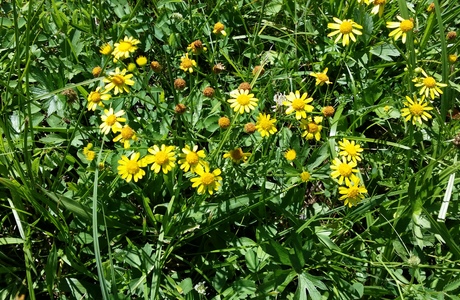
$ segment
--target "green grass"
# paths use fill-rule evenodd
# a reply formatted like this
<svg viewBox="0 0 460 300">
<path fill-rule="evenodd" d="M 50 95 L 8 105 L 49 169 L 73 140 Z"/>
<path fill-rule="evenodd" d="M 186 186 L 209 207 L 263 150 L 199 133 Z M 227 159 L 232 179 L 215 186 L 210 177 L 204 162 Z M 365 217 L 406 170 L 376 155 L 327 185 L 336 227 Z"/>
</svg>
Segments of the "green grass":
<svg viewBox="0 0 460 300">
<path fill-rule="evenodd" d="M 0 299 L 146 299 L 459 299 L 460 290 L 459 167 L 457 159 L 460 142 L 458 64 L 450 61 L 448 56 L 459 53 L 460 38 L 448 32 L 458 32 L 460 7 L 455 1 L 387 1 L 381 17 L 370 12 L 374 6 L 354 1 L 301 1 L 279 0 L 249 1 L 15 1 L 0 3 L 0 200 Z M 419 83 L 425 78 L 423 71 L 441 85 L 442 94 L 424 99 L 431 117 L 415 125 L 403 118 L 406 96 L 421 100 Z M 362 159 L 352 166 L 357 178 L 354 186 L 341 183 L 331 175 L 344 138 L 363 147 Z M 114 94 L 89 111 L 87 98 L 99 88 L 103 92 L 113 71 L 128 68 L 134 82 L 127 92 Z M 121 132 L 103 134 L 100 128 L 105 109 L 124 110 L 122 125 L 129 124 L 138 137 L 126 149 L 120 141 L 113 141 Z M 328 36 L 333 18 L 351 19 L 364 28 L 347 46 Z M 288 103 L 276 106 L 276 100 L 287 101 L 292 92 L 308 93 L 312 107 L 303 123 L 286 112 Z M 257 102 L 253 111 L 237 114 L 230 105 L 231 94 L 243 82 L 249 83 Z M 102 55 L 99 48 L 107 42 L 113 47 L 127 36 L 140 42 L 127 58 L 114 61 L 113 54 Z M 182 170 L 179 162 L 184 148 L 196 146 L 206 154 L 197 173 Z M 391 38 L 387 22 L 397 22 L 397 15 L 414 22 L 405 42 Z M 176 159 L 167 172 L 155 172 L 154 162 L 161 163 L 153 147 L 170 146 Z M 248 133 L 248 123 L 258 124 L 260 114 L 269 114 L 276 131 L 263 138 L 260 132 Z M 127 163 L 146 173 L 127 182 L 120 170 L 133 153 L 139 153 L 139 161 Z M 350 199 L 351 206 L 344 203 L 344 191 L 351 191 L 359 180 L 361 198 Z M 186 53 L 197 63 L 192 73 L 183 71 L 179 66 Z M 331 84 L 315 85 L 313 74 L 326 70 Z M 238 147 L 245 156 L 239 164 L 223 156 Z M 196 56 L 187 46 L 199 39 L 207 50 Z M 212 177 L 217 183 L 201 194 L 193 181 L 208 182 Z M 224 23 L 226 35 L 213 33 L 215 22 Z M 307 139 L 307 129 L 320 128 L 318 138 Z M 289 162 L 284 155 L 289 148 L 295 150 L 297 158 Z M 322 108 L 333 105 L 335 114 L 323 117 Z M 179 89 L 173 84 L 178 77 L 186 81 L 186 88 Z M 228 128 L 219 127 L 220 117 L 229 117 Z M 147 57 L 147 66 L 135 65 L 139 56 Z M 212 96 L 202 94 L 206 86 L 215 89 Z M 302 171 L 311 175 L 307 182 L 301 180 Z M 98 65 L 101 69 L 100 77 L 91 74 Z M 149 65 L 155 61 L 161 65 L 161 69 Z M 187 109 L 178 113 L 179 103 Z M 226 68 L 215 73 L 216 65 Z"/>
</svg>

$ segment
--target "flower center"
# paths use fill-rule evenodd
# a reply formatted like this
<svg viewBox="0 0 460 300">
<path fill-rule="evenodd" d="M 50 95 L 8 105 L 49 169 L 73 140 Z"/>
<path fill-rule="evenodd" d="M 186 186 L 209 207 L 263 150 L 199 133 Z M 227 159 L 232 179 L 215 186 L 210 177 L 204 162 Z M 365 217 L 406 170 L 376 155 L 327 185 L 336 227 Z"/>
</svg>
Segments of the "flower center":
<svg viewBox="0 0 460 300">
<path fill-rule="evenodd" d="M 374 2 L 374 5 L 378 6 L 376 5 L 381 5 L 386 3 L 386 0 L 374 0 L 373 4 Z"/>
<path fill-rule="evenodd" d="M 345 150 L 349 155 L 353 156 L 357 154 L 356 149 L 352 144 L 348 144 L 345 148 Z"/>
<path fill-rule="evenodd" d="M 100 102 L 101 98 L 101 96 L 99 92 L 94 92 L 92 93 L 90 98 L 91 102 L 96 102 L 94 103 Z"/>
<path fill-rule="evenodd" d="M 201 181 L 203 185 L 208 186 L 214 183 L 215 179 L 214 175 L 211 173 L 205 173 L 201 175 Z"/>
<path fill-rule="evenodd" d="M 351 175 L 352 173 L 352 167 L 345 163 L 341 163 L 338 168 L 338 172 L 339 172 L 341 176 L 347 177 Z"/>
<path fill-rule="evenodd" d="M 436 86 L 436 82 L 434 78 L 432 77 L 427 77 L 423 79 L 423 81 L 424 85 L 428 88 L 434 88 Z"/>
<path fill-rule="evenodd" d="M 105 123 L 109 126 L 113 126 L 115 124 L 116 120 L 117 119 L 115 115 L 109 115 L 111 116 L 107 116 Z"/>
<path fill-rule="evenodd" d="M 121 75 L 114 75 L 111 79 L 112 83 L 113 83 L 117 86 L 123 85 L 124 83 L 124 77 Z"/>
<path fill-rule="evenodd" d="M 250 95 L 242 94 L 237 97 L 237 101 L 241 106 L 245 106 L 249 104 L 251 98 L 248 96 Z"/>
<path fill-rule="evenodd" d="M 169 162 L 169 158 L 167 154 L 165 152 L 161 151 L 155 155 L 155 162 L 159 165 L 163 165 L 168 163 Z"/>
<path fill-rule="evenodd" d="M 132 138 L 134 134 L 134 132 L 131 128 L 127 126 L 128 127 L 124 127 L 121 131 L 122 138 L 125 140 L 128 140 Z"/>
<path fill-rule="evenodd" d="M 416 104 L 411 105 L 409 109 L 409 111 L 410 111 L 412 115 L 417 116 L 423 115 L 422 114 L 424 110 L 423 111 L 423 106 L 419 104 L 416 103 Z"/>
<path fill-rule="evenodd" d="M 303 110 L 305 106 L 305 102 L 303 100 L 299 99 L 295 99 L 292 103 L 292 107 L 294 110 L 299 111 Z"/>
<path fill-rule="evenodd" d="M 188 164 L 193 165 L 197 164 L 199 160 L 199 159 L 198 155 L 194 152 L 189 152 L 186 156 L 186 160 Z"/>
<path fill-rule="evenodd" d="M 243 152 L 241 148 L 239 149 L 232 150 L 231 149 L 230 154 L 233 160 L 238 160 L 242 159 L 243 155 Z"/>
<path fill-rule="evenodd" d="M 318 125 L 314 123 L 309 123 L 308 126 L 308 132 L 311 133 L 316 133 L 318 130 Z"/>
<path fill-rule="evenodd" d="M 320 81 L 325 82 L 329 80 L 328 76 L 326 74 L 320 73 L 316 75 L 318 76 L 317 77 Z"/>
<path fill-rule="evenodd" d="M 339 29 L 342 34 L 349 34 L 352 30 L 352 23 L 349 21 L 343 21 L 340 25 Z"/>
<path fill-rule="evenodd" d="M 138 164 L 137 161 L 133 161 L 129 160 L 131 161 L 126 162 L 126 169 L 129 174 L 136 174 L 139 170 L 140 169 Z"/>
<path fill-rule="evenodd" d="M 187 58 L 184 58 L 181 65 L 183 66 L 181 67 L 188 68 L 186 69 L 193 67 L 193 63 L 191 59 Z"/>
<path fill-rule="evenodd" d="M 310 173 L 306 171 L 302 172 L 300 176 L 302 181 L 308 181 L 310 178 Z"/>
<path fill-rule="evenodd" d="M 129 50 L 133 45 L 129 42 L 123 41 L 121 42 L 120 42 L 118 47 L 119 51 L 124 52 L 129 51 Z"/>
<path fill-rule="evenodd" d="M 355 187 L 350 187 L 348 190 L 347 197 L 350 198 L 356 198 L 359 194 L 359 188 Z"/>
<path fill-rule="evenodd" d="M 413 29 L 414 25 L 412 21 L 410 20 L 403 20 L 400 24 L 400 28 L 403 32 L 407 32 Z"/>
<path fill-rule="evenodd" d="M 265 130 L 269 130 L 272 126 L 272 123 L 267 119 L 262 119 L 260 122 L 260 127 Z"/>
</svg>

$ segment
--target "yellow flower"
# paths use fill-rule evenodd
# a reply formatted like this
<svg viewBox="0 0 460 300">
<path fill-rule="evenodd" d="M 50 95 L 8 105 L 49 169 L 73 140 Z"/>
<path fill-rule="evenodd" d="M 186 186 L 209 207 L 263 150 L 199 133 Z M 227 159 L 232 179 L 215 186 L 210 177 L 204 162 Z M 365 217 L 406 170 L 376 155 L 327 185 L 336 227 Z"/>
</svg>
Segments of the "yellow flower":
<svg viewBox="0 0 460 300">
<path fill-rule="evenodd" d="M 190 172 L 195 173 L 198 167 L 206 164 L 206 162 L 202 160 L 200 160 L 206 157 L 204 150 L 198 150 L 198 146 L 196 144 L 191 150 L 190 146 L 186 145 L 182 150 L 183 154 L 180 154 L 181 159 L 177 162 L 180 164 L 180 170 L 181 168 L 184 172 L 188 172 L 190 169 Z"/>
<path fill-rule="evenodd" d="M 307 171 L 303 171 L 300 175 L 301 180 L 304 182 L 310 181 L 309 180 L 311 176 L 311 174 Z"/>
<path fill-rule="evenodd" d="M 124 58 L 128 58 L 130 54 L 137 50 L 137 46 L 135 46 L 141 43 L 138 39 L 134 39 L 133 37 L 129 37 L 125 36 L 124 39 L 119 41 L 119 43 L 115 43 L 114 46 L 115 47 L 113 52 L 112 53 L 112 54 L 116 60 L 122 59 Z"/>
<path fill-rule="evenodd" d="M 321 138 L 321 133 L 322 127 L 321 122 L 322 124 L 323 117 L 319 116 L 315 116 L 314 118 L 310 117 L 307 118 L 309 119 L 303 120 L 301 122 L 301 128 L 305 130 L 303 134 L 302 133 L 302 137 L 305 137 L 307 140 L 316 139 L 318 142 Z"/>
<path fill-rule="evenodd" d="M 100 48 L 100 53 L 104 55 L 109 55 L 112 51 L 112 46 L 110 44 L 107 43 L 103 44 Z"/>
<path fill-rule="evenodd" d="M 144 56 L 139 56 L 136 60 L 137 65 L 140 67 L 145 66 L 147 63 L 147 58 Z"/>
<path fill-rule="evenodd" d="M 133 178 L 136 183 L 140 179 L 146 174 L 144 170 L 140 168 L 144 165 L 142 165 L 142 161 L 139 161 L 140 153 L 136 152 L 131 155 L 130 159 L 124 155 L 122 155 L 121 160 L 118 161 L 118 165 L 117 169 L 120 176 L 128 182 L 130 182 Z"/>
<path fill-rule="evenodd" d="M 211 195 L 219 189 L 222 178 L 220 175 L 222 170 L 216 168 L 212 173 L 207 165 L 204 167 L 197 168 L 196 173 L 200 176 L 191 179 L 192 187 L 197 188 L 198 194 L 202 194 L 207 192 Z"/>
<path fill-rule="evenodd" d="M 241 148 L 237 148 L 232 150 L 231 150 L 223 155 L 223 158 L 230 158 L 233 162 L 238 164 L 239 163 L 242 161 L 246 161 L 247 159 L 251 154 L 252 153 L 244 153 Z"/>
<path fill-rule="evenodd" d="M 308 94 L 304 92 L 302 96 L 300 96 L 300 91 L 296 91 L 295 94 L 292 92 L 287 96 L 285 96 L 286 101 L 283 101 L 283 105 L 288 107 L 287 111 L 286 109 L 286 114 L 290 114 L 293 112 L 297 113 L 296 114 L 296 119 L 307 118 L 306 113 L 308 112 L 312 112 L 314 107 L 308 104 L 309 103 L 313 101 L 313 98 L 307 98 Z"/>
<path fill-rule="evenodd" d="M 322 71 L 324 72 L 317 73 L 313 73 L 315 72 L 310 73 L 310 76 L 312 76 L 316 78 L 316 86 L 320 85 L 321 86 L 325 84 L 323 83 L 329 84 L 333 83 L 329 81 L 329 77 L 326 74 L 328 70 L 328 68 L 326 68 Z"/>
<path fill-rule="evenodd" d="M 99 126 L 100 128 L 102 133 L 107 134 L 112 130 L 113 134 L 122 130 L 122 126 L 119 122 L 126 122 L 126 118 L 120 118 L 125 114 L 124 110 L 121 110 L 115 113 L 114 114 L 113 108 L 108 109 L 110 110 L 104 110 L 104 115 L 101 116 L 101 120 L 104 122 Z"/>
<path fill-rule="evenodd" d="M 346 187 L 339 187 L 339 192 L 342 196 L 338 200 L 344 201 L 344 205 L 348 205 L 348 207 L 356 206 L 363 198 L 364 200 L 364 195 L 362 195 L 367 193 L 367 191 L 364 187 L 360 186 L 360 182 L 359 178 L 356 177 L 350 182 L 346 184 Z"/>
<path fill-rule="evenodd" d="M 163 143 L 160 148 L 156 145 L 153 146 L 153 150 L 151 147 L 147 151 L 153 155 L 148 155 L 144 158 L 143 163 L 145 164 L 149 164 L 153 163 L 151 168 L 155 173 L 159 173 L 161 169 L 165 175 L 175 167 L 176 158 L 174 153 L 175 147 L 173 146 L 165 146 Z"/>
<path fill-rule="evenodd" d="M 358 3 L 364 2 L 365 4 L 369 5 L 369 0 L 358 0 Z"/>
<path fill-rule="evenodd" d="M 127 70 L 125 69 L 124 69 L 120 72 L 119 68 L 117 67 L 114 72 L 110 72 L 108 77 L 104 78 L 102 82 L 109 83 L 105 86 L 105 90 L 108 91 L 114 89 L 114 94 L 116 95 L 119 93 L 123 93 L 125 90 L 128 94 L 129 92 L 128 84 L 129 85 L 131 86 L 134 85 L 134 81 L 129 78 L 133 78 L 133 74 L 126 74 Z"/>
<path fill-rule="evenodd" d="M 389 37 L 394 37 L 395 42 L 400 37 L 402 36 L 402 42 L 405 43 L 406 41 L 407 36 L 407 32 L 411 31 L 413 29 L 414 25 L 413 21 L 412 19 L 408 19 L 406 20 L 399 16 L 397 16 L 397 19 L 401 22 L 387 22 L 387 28 L 391 28 L 389 29 L 395 28 L 397 28 L 390 32 Z"/>
<path fill-rule="evenodd" d="M 258 98 L 254 98 L 254 94 L 249 94 L 249 90 L 245 90 L 239 89 L 241 90 L 233 90 L 230 94 L 230 96 L 234 99 L 230 99 L 226 100 L 232 105 L 229 106 L 235 110 L 233 111 L 243 114 L 244 112 L 248 113 L 252 110 L 254 110 L 257 105 Z"/>
<path fill-rule="evenodd" d="M 277 133 L 277 129 L 274 124 L 276 123 L 276 119 L 274 118 L 270 120 L 270 116 L 268 113 L 268 115 L 260 113 L 257 120 L 256 125 L 256 129 L 258 130 L 262 137 L 267 137 L 271 134 Z"/>
<path fill-rule="evenodd" d="M 338 157 L 334 159 L 332 165 L 329 167 L 334 171 L 331 173 L 331 177 L 335 179 L 338 178 L 338 182 L 341 186 L 344 181 L 347 186 L 350 182 L 350 180 L 358 179 L 356 175 L 354 173 L 358 173 L 358 169 L 352 169 L 355 168 L 357 164 L 356 163 L 352 161 L 350 162 L 346 162 L 346 158 L 344 157 L 343 156 L 341 161 Z"/>
<path fill-rule="evenodd" d="M 130 127 L 131 126 L 126 125 L 120 130 L 120 134 L 113 139 L 114 142 L 116 142 L 120 141 L 124 145 L 124 149 L 129 149 L 130 147 L 130 141 L 136 141 L 137 139 L 137 137 L 134 130 Z"/>
<path fill-rule="evenodd" d="M 425 94 L 425 98 L 430 96 L 432 100 L 436 97 L 434 96 L 439 97 L 442 93 L 440 87 L 445 87 L 448 85 L 447 84 L 435 82 L 437 81 L 432 77 L 427 75 L 425 71 L 423 70 L 422 69 L 422 74 L 423 74 L 425 78 L 417 78 L 413 79 L 413 82 L 418 82 L 414 85 L 417 87 L 421 87 L 419 94 L 421 95 Z"/>
<path fill-rule="evenodd" d="M 188 71 L 191 73 L 193 72 L 193 68 L 197 66 L 197 64 L 195 60 L 191 59 L 188 57 L 188 53 L 186 53 L 184 57 L 183 55 L 181 58 L 180 69 L 181 69 L 186 72 Z"/>
<path fill-rule="evenodd" d="M 89 149 L 92 149 L 93 145 L 92 143 L 88 143 L 86 147 L 83 148 L 83 153 L 87 160 L 91 161 L 94 160 L 96 152 Z"/>
<path fill-rule="evenodd" d="M 404 117 L 406 122 L 412 120 L 412 124 L 415 125 L 416 123 L 423 124 L 422 119 L 426 121 L 432 117 L 427 111 L 431 110 L 434 108 L 427 105 L 429 104 L 425 102 L 425 96 L 423 96 L 419 102 L 415 95 L 413 101 L 409 96 L 405 96 L 407 101 L 402 103 L 407 107 L 401 109 L 401 116 Z"/>
<path fill-rule="evenodd" d="M 213 33 L 216 34 L 223 34 L 221 35 L 225 36 L 227 35 L 224 29 L 225 27 L 221 22 L 217 22 L 214 26 Z"/>
<path fill-rule="evenodd" d="M 294 149 L 290 149 L 286 151 L 284 155 L 286 159 L 286 160 L 291 161 L 293 161 L 296 157 L 296 151 Z"/>
<path fill-rule="evenodd" d="M 375 14 L 374 15 L 378 13 L 380 18 L 381 17 L 382 17 L 384 10 L 385 5 L 387 1 L 385 0 L 373 0 L 374 7 L 373 8 L 371 11 L 371 14 Z"/>
<path fill-rule="evenodd" d="M 111 95 L 106 93 L 108 93 L 107 89 L 102 92 L 100 92 L 101 87 L 97 87 L 95 91 L 91 91 L 89 95 L 88 96 L 88 102 L 87 106 L 88 110 L 96 111 L 97 106 L 104 107 L 104 105 L 101 100 L 110 100 L 111 96 Z"/>
<path fill-rule="evenodd" d="M 193 54 L 198 55 L 202 53 L 203 51 L 207 51 L 207 49 L 200 40 L 197 40 L 193 42 L 187 47 L 188 52 L 189 51 L 191 50 Z"/>
<path fill-rule="evenodd" d="M 452 64 L 453 64 L 457 61 L 458 57 L 456 54 L 450 54 L 448 57 L 448 61 Z"/>
<path fill-rule="evenodd" d="M 127 70 L 130 72 L 134 72 L 137 68 L 136 64 L 134 63 L 129 63 L 127 67 Z"/>
<path fill-rule="evenodd" d="M 328 23 L 327 28 L 336 30 L 326 35 L 329 37 L 336 35 L 338 35 L 334 42 L 337 43 L 343 36 L 342 45 L 344 46 L 348 45 L 350 39 L 356 43 L 356 39 L 354 34 L 358 35 L 362 35 L 362 32 L 357 29 L 363 29 L 363 27 L 352 20 L 351 19 L 341 20 L 335 17 L 332 19 L 337 23 Z"/>
<path fill-rule="evenodd" d="M 342 139 L 343 140 L 338 142 L 339 146 L 339 149 L 342 150 L 339 154 L 340 156 L 345 157 L 348 161 L 352 161 L 356 163 L 357 161 L 361 161 L 361 153 L 363 150 L 360 145 L 355 143 L 355 141 L 350 141 L 344 138 Z"/>
</svg>

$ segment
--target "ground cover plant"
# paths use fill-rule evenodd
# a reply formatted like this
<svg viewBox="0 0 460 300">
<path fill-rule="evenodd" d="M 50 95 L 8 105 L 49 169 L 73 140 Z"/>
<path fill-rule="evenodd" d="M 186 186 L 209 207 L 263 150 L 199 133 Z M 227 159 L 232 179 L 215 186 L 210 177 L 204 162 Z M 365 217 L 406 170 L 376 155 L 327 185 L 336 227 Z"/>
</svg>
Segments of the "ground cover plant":
<svg viewBox="0 0 460 300">
<path fill-rule="evenodd" d="M 124 1 L 10 1 L 0 3 L 0 89 L 1 105 L 0 182 L 1 224 L 0 247 L 0 299 L 460 299 L 460 235 L 458 150 L 460 146 L 458 65 L 460 6 L 456 1 L 402 1 L 392 0 L 308 1 L 273 0 L 251 1 Z"/>
</svg>

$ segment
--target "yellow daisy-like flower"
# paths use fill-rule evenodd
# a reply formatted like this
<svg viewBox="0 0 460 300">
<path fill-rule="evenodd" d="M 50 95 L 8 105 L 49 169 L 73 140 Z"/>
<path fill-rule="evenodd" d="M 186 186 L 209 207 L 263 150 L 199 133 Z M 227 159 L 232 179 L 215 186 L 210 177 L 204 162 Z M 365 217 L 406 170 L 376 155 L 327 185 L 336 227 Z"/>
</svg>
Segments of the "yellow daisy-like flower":
<svg viewBox="0 0 460 300">
<path fill-rule="evenodd" d="M 223 158 L 227 158 L 231 159 L 234 163 L 240 163 L 241 161 L 245 162 L 247 159 L 251 154 L 252 153 L 244 153 L 241 148 L 237 148 L 232 150 L 231 150 L 223 155 Z"/>
<path fill-rule="evenodd" d="M 338 142 L 339 146 L 339 149 L 342 150 L 339 154 L 340 156 L 345 157 L 348 161 L 352 161 L 356 163 L 357 161 L 361 161 L 361 152 L 363 152 L 363 150 L 359 144 L 355 143 L 355 141 L 350 141 L 344 138 L 342 139 L 343 140 Z"/>
<path fill-rule="evenodd" d="M 380 18 L 381 17 L 382 17 L 384 10 L 385 5 L 387 1 L 385 0 L 373 0 L 374 7 L 373 8 L 371 11 L 371 14 L 375 14 L 374 15 L 378 13 Z"/>
<path fill-rule="evenodd" d="M 358 35 L 362 35 L 362 32 L 357 29 L 363 29 L 363 27 L 352 20 L 351 19 L 341 20 L 335 17 L 332 19 L 337 23 L 328 23 L 327 27 L 330 29 L 334 29 L 335 30 L 327 35 L 329 37 L 336 35 L 338 35 L 334 42 L 337 43 L 343 36 L 342 45 L 344 46 L 348 45 L 350 41 L 350 38 L 353 42 L 357 42 L 354 34 Z"/>
<path fill-rule="evenodd" d="M 315 72 L 310 73 L 310 76 L 312 76 L 316 78 L 316 86 L 320 85 L 320 86 L 324 85 L 324 83 L 328 84 L 332 84 L 333 83 L 329 81 L 329 77 L 326 75 L 328 70 L 328 68 L 326 68 L 322 71 L 324 72 L 317 73 L 313 73 Z"/>
<path fill-rule="evenodd" d="M 114 50 L 112 54 L 116 60 L 127 58 L 131 55 L 129 54 L 132 53 L 136 51 L 138 47 L 136 45 L 140 44 L 140 41 L 137 39 L 132 38 L 134 37 L 129 37 L 125 36 L 123 40 L 121 40 L 117 43 L 114 44 Z"/>
<path fill-rule="evenodd" d="M 342 157 L 342 160 L 338 159 L 340 158 L 335 158 L 332 163 L 333 164 L 329 167 L 334 171 L 331 173 L 331 177 L 335 179 L 338 178 L 338 182 L 340 186 L 341 185 L 345 182 L 346 185 L 350 184 L 350 180 L 358 179 L 359 180 L 355 174 L 353 174 L 358 172 L 358 170 L 357 169 L 353 169 L 358 165 L 354 162 L 352 160 L 351 162 L 347 162 L 345 157 Z"/>
<path fill-rule="evenodd" d="M 140 168 L 144 165 L 142 165 L 142 161 L 143 160 L 139 161 L 140 153 L 136 152 L 131 155 L 130 159 L 124 155 L 122 155 L 121 160 L 118 161 L 118 165 L 117 169 L 120 176 L 128 182 L 130 182 L 133 178 L 136 183 L 140 179 L 146 174 L 144 170 Z"/>
<path fill-rule="evenodd" d="M 401 37 L 402 35 L 402 42 L 405 43 L 406 41 L 407 36 L 407 32 L 411 31 L 412 30 L 414 26 L 413 19 L 408 19 L 406 20 L 399 16 L 397 16 L 397 19 L 401 22 L 387 22 L 387 28 L 391 29 L 395 28 L 397 28 L 390 32 L 389 37 L 393 37 L 395 41 Z"/>
<path fill-rule="evenodd" d="M 294 112 L 295 112 L 296 116 L 295 117 L 299 120 L 307 117 L 306 113 L 309 112 L 308 113 L 312 112 L 314 108 L 313 106 L 308 104 L 312 102 L 314 98 L 307 98 L 308 94 L 304 92 L 301 97 L 300 95 L 300 91 L 296 91 L 295 93 L 291 92 L 290 93 L 289 95 L 285 96 L 285 101 L 283 101 L 283 105 L 288 107 L 286 111 L 286 114 L 290 114 Z"/>
<path fill-rule="evenodd" d="M 182 150 L 183 154 L 180 154 L 181 159 L 177 162 L 180 164 L 180 170 L 181 168 L 184 172 L 188 172 L 190 169 L 190 172 L 195 173 L 198 167 L 201 166 L 206 165 L 206 161 L 200 160 L 206 157 L 204 150 L 198 150 L 198 146 L 196 144 L 191 150 L 190 146 L 186 145 Z"/>
<path fill-rule="evenodd" d="M 114 89 L 114 94 L 116 95 L 119 93 L 123 93 L 124 91 L 128 93 L 129 93 L 129 89 L 128 86 L 130 86 L 134 85 L 134 81 L 132 80 L 133 74 L 126 74 L 127 70 L 123 69 L 122 71 L 117 67 L 114 72 L 110 72 L 108 77 L 104 78 L 102 82 L 109 83 L 104 87 L 107 92 L 113 89 Z"/>
<path fill-rule="evenodd" d="M 135 132 L 130 126 L 126 125 L 120 130 L 120 134 L 113 139 L 114 142 L 116 142 L 120 141 L 124 145 L 124 149 L 129 149 L 130 147 L 130 141 L 136 141 L 137 139 L 136 133 Z"/>
<path fill-rule="evenodd" d="M 434 109 L 430 106 L 424 101 L 426 96 L 422 96 L 420 102 L 415 95 L 413 100 L 408 96 L 406 96 L 406 102 L 402 102 L 406 107 L 401 109 L 401 116 L 404 117 L 406 122 L 412 120 L 412 124 L 415 125 L 416 123 L 423 124 L 422 119 L 426 121 L 432 117 L 427 111 Z"/>
<path fill-rule="evenodd" d="M 307 120 L 302 120 L 300 125 L 302 130 L 303 129 L 305 130 L 301 137 L 305 137 L 307 140 L 316 139 L 318 142 L 321 138 L 321 134 L 323 117 L 319 116 L 315 116 L 314 118 L 310 117 L 309 116 Z"/>
<path fill-rule="evenodd" d="M 211 195 L 219 189 L 222 178 L 220 175 L 222 170 L 216 168 L 212 173 L 207 165 L 204 167 L 197 168 L 196 173 L 200 176 L 191 179 L 192 187 L 197 188 L 198 194 L 203 194 L 207 192 Z"/>
<path fill-rule="evenodd" d="M 291 161 L 293 161 L 296 157 L 296 151 L 294 149 L 290 149 L 286 151 L 284 155 L 286 159 L 286 160 Z"/>
<path fill-rule="evenodd" d="M 224 29 L 225 27 L 221 22 L 217 22 L 214 26 L 213 33 L 216 34 L 223 34 L 221 35 L 225 36 L 227 35 Z"/>
<path fill-rule="evenodd" d="M 109 91 L 105 90 L 102 92 L 100 91 L 101 87 L 97 87 L 95 91 L 91 91 L 89 95 L 88 96 L 88 102 L 87 106 L 88 110 L 96 111 L 97 106 L 104 107 L 104 105 L 101 100 L 106 100 L 104 101 L 110 100 L 111 96 L 108 92 Z"/>
<path fill-rule="evenodd" d="M 306 182 L 310 180 L 311 176 L 311 174 L 307 171 L 303 171 L 300 175 L 300 177 L 302 181 L 302 182 Z"/>
<path fill-rule="evenodd" d="M 339 192 L 342 196 L 338 200 L 344 201 L 344 205 L 348 205 L 348 207 L 356 206 L 363 198 L 364 200 L 364 196 L 367 192 L 367 191 L 364 187 L 360 186 L 360 182 L 359 178 L 356 177 L 350 182 L 346 184 L 346 187 L 339 187 Z"/>
<path fill-rule="evenodd" d="M 276 119 L 274 118 L 270 120 L 270 116 L 268 113 L 268 115 L 260 113 L 257 120 L 256 125 L 256 129 L 258 130 L 262 137 L 267 137 L 271 134 L 277 133 L 277 129 L 274 124 L 276 123 Z"/>
<path fill-rule="evenodd" d="M 136 60 L 137 65 L 140 67 L 145 66 L 147 63 L 148 62 L 146 57 L 144 56 L 139 56 Z"/>
<path fill-rule="evenodd" d="M 165 175 L 175 167 L 176 158 L 174 153 L 175 147 L 173 146 L 166 146 L 162 143 L 161 148 L 156 145 L 153 146 L 153 150 L 151 147 L 147 151 L 153 155 L 148 155 L 144 158 L 143 163 L 145 164 L 149 164 L 153 163 L 151 168 L 155 173 L 159 173 L 161 169 Z"/>
<path fill-rule="evenodd" d="M 114 113 L 113 108 L 111 108 L 109 110 L 105 109 L 104 111 L 104 115 L 101 116 L 101 120 L 104 122 L 99 126 L 100 128 L 102 133 L 107 134 L 112 130 L 113 134 L 122 130 L 122 126 L 119 122 L 126 122 L 126 118 L 121 118 L 125 113 L 124 109 Z"/>
<path fill-rule="evenodd" d="M 234 99 L 228 99 L 227 102 L 231 103 L 230 107 L 236 112 L 243 114 L 244 112 L 248 113 L 252 110 L 254 110 L 257 105 L 258 98 L 254 98 L 254 94 L 250 93 L 249 90 L 238 89 L 231 92 L 230 91 L 230 96 Z"/>
<path fill-rule="evenodd" d="M 427 73 L 423 70 L 422 69 L 422 74 L 423 74 L 425 78 L 417 78 L 413 79 L 413 82 L 416 82 L 415 86 L 417 87 L 421 87 L 419 94 L 422 95 L 424 94 L 427 99 L 430 95 L 431 99 L 435 99 L 435 96 L 438 97 L 443 93 L 441 89 L 439 88 L 445 87 L 448 85 L 447 84 L 436 82 L 436 80 L 432 77 L 427 75 Z"/>
<path fill-rule="evenodd" d="M 86 147 L 83 148 L 83 153 L 87 160 L 90 161 L 94 160 L 95 156 L 95 151 L 92 151 L 93 145 L 92 143 L 88 143 Z"/>
<path fill-rule="evenodd" d="M 106 43 L 104 44 L 100 47 L 100 51 L 99 52 L 104 55 L 109 55 L 112 51 L 112 46 L 110 44 Z"/>
<path fill-rule="evenodd" d="M 195 60 L 191 59 L 188 57 L 188 53 L 186 53 L 184 57 L 183 55 L 181 58 L 180 69 L 184 70 L 182 71 L 193 73 L 193 68 L 197 66 L 197 64 Z"/>
</svg>

